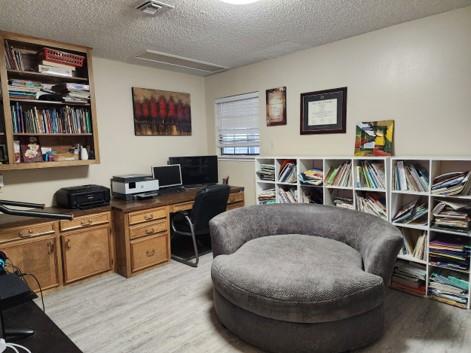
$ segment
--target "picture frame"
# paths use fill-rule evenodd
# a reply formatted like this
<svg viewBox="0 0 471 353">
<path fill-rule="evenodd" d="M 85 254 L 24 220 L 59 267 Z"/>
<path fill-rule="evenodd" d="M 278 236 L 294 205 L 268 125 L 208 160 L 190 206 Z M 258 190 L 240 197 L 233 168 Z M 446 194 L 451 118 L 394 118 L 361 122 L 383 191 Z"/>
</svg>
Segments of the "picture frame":
<svg viewBox="0 0 471 353">
<path fill-rule="evenodd" d="M 355 142 L 354 156 L 392 156 L 394 152 L 394 138 L 395 120 L 382 120 L 378 121 L 361 122 L 356 125 Z"/>
<path fill-rule="evenodd" d="M 311 134 L 325 134 L 346 133 L 347 101 L 347 87 L 341 87 L 332 89 L 303 93 L 301 94 L 300 121 L 300 135 Z"/>
<path fill-rule="evenodd" d="M 280 87 L 266 90 L 266 119 L 267 127 L 274 126 L 287 125 L 287 102 L 286 95 L 287 91 L 286 87 Z"/>
<path fill-rule="evenodd" d="M 191 98 L 189 93 L 177 92 L 154 89 L 132 87 L 133 108 L 134 118 L 134 128 L 135 136 L 191 136 L 192 132 L 191 113 Z"/>
</svg>

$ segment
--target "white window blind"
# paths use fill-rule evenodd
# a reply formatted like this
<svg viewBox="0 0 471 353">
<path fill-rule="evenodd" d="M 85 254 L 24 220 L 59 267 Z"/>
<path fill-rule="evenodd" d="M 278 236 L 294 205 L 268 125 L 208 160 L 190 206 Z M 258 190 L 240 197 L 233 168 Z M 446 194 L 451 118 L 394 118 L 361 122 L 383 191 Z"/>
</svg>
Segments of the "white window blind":
<svg viewBox="0 0 471 353">
<path fill-rule="evenodd" d="M 222 156 L 248 156 L 259 155 L 260 151 L 259 114 L 259 97 L 258 93 L 251 93 L 242 95 L 227 97 L 216 100 L 216 117 L 218 134 L 217 138 L 218 147 Z"/>
</svg>

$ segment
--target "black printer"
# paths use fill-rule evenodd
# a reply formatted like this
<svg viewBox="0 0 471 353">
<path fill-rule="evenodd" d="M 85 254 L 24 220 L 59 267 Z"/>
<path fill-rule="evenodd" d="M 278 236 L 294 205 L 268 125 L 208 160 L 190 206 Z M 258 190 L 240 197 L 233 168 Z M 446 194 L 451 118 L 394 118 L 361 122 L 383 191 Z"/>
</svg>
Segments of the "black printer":
<svg viewBox="0 0 471 353">
<path fill-rule="evenodd" d="M 80 186 L 62 188 L 55 193 L 55 203 L 59 208 L 76 209 L 86 209 L 109 205 L 110 201 L 110 189 L 106 187 L 98 185 L 84 185 Z"/>
</svg>

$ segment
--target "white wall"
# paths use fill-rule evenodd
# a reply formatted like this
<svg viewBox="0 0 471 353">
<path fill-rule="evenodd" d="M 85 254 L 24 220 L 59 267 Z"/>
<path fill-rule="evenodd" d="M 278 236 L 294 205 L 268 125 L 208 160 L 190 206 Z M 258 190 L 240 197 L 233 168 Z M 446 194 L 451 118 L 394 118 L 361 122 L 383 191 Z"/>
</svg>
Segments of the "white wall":
<svg viewBox="0 0 471 353">
<path fill-rule="evenodd" d="M 134 173 L 150 173 L 150 166 L 154 164 L 165 164 L 169 155 L 208 154 L 208 147 L 204 87 L 204 78 L 118 62 L 99 58 L 93 58 L 95 82 L 101 164 L 88 167 L 78 167 L 43 169 L 30 171 L 4 172 L 5 186 L 1 198 L 51 204 L 54 192 L 62 187 L 93 183 L 108 185 L 110 178 L 114 175 Z M 131 86 L 191 93 L 192 123 L 192 137 L 135 137 L 134 133 Z"/>
<path fill-rule="evenodd" d="M 266 127 L 263 108 L 261 117 L 261 150 L 264 155 L 352 155 L 356 122 L 390 119 L 396 120 L 395 151 L 397 155 L 471 155 L 471 7 L 462 9 L 402 24 L 293 54 L 239 68 L 209 77 L 206 81 L 206 105 L 208 120 L 209 149 L 215 152 L 214 103 L 215 98 L 255 91 L 260 91 L 261 103 L 265 105 L 265 89 L 287 85 L 288 126 Z M 348 85 L 347 134 L 299 135 L 300 93 L 339 87 Z M 223 162 L 220 169 L 231 176 L 231 182 L 249 187 L 247 198 L 253 202 L 253 163 L 241 162 Z"/>
</svg>

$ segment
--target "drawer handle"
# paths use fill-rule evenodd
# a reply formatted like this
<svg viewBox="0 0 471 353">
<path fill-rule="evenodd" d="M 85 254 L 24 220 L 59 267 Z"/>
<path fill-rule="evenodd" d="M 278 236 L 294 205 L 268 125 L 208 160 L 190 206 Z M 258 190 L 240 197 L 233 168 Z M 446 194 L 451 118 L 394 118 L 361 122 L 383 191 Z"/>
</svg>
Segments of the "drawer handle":
<svg viewBox="0 0 471 353">
<path fill-rule="evenodd" d="M 152 229 L 146 229 L 145 232 L 147 235 L 154 234 L 155 232 L 154 228 L 150 228 Z"/>
<path fill-rule="evenodd" d="M 93 221 L 92 219 L 88 219 L 88 220 L 81 221 L 81 226 L 88 226 L 92 225 Z"/>
<path fill-rule="evenodd" d="M 148 215 L 145 215 L 144 218 L 146 220 L 152 220 L 154 217 L 154 215 L 152 214 Z"/>
<path fill-rule="evenodd" d="M 18 234 L 19 237 L 22 238 L 29 238 L 33 236 L 33 230 L 30 229 L 26 231 L 20 231 Z"/>
<path fill-rule="evenodd" d="M 150 250 L 152 251 L 147 250 L 146 252 L 146 256 L 148 257 L 151 257 L 155 255 L 155 249 Z"/>
<path fill-rule="evenodd" d="M 67 250 L 70 250 L 71 249 L 70 240 L 71 239 L 67 239 L 65 243 L 65 246 Z"/>
<path fill-rule="evenodd" d="M 53 241 L 49 241 L 51 242 L 48 242 L 47 247 L 48 245 L 48 255 L 50 255 L 54 253 L 55 249 L 55 245 Z"/>
</svg>

